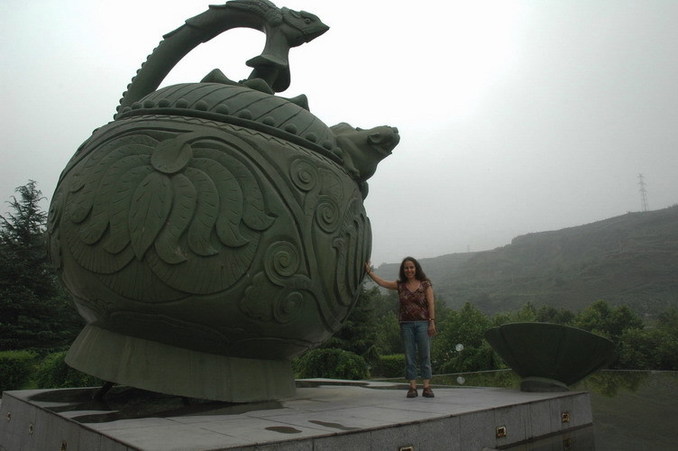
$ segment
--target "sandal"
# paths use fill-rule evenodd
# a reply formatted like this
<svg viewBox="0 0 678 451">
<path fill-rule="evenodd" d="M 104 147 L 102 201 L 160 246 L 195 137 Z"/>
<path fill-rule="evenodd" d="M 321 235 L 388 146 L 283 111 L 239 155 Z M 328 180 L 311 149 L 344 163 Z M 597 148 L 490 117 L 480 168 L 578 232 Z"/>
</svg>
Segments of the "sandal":
<svg viewBox="0 0 678 451">
<path fill-rule="evenodd" d="M 418 396 L 417 389 L 413 387 L 409 387 L 406 397 L 409 398 L 414 398 Z"/>
<path fill-rule="evenodd" d="M 434 394 L 430 386 L 428 387 L 424 387 L 423 390 L 422 395 L 423 397 L 432 398 L 434 397 Z"/>
</svg>

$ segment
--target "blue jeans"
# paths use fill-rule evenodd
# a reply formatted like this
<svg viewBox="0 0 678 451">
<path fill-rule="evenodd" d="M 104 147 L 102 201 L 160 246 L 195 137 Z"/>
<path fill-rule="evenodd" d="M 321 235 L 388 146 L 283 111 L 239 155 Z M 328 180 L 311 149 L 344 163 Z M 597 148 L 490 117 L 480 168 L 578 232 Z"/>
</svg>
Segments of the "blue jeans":
<svg viewBox="0 0 678 451">
<path fill-rule="evenodd" d="M 417 380 L 417 360 L 419 363 L 420 375 L 422 379 L 431 379 L 432 375 L 432 370 L 430 356 L 430 338 L 428 334 L 428 321 L 408 321 L 400 323 L 401 335 L 404 344 L 406 361 L 406 380 Z"/>
</svg>

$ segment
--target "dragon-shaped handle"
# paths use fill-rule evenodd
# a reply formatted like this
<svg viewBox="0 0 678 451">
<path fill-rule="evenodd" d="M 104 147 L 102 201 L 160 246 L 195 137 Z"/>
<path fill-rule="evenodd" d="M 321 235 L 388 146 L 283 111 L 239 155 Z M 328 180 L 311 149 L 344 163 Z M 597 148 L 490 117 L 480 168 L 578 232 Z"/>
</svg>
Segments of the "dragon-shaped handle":
<svg viewBox="0 0 678 451">
<path fill-rule="evenodd" d="M 231 0 L 222 5 L 210 5 L 208 10 L 185 21 L 184 25 L 165 35 L 159 45 L 152 52 L 133 78 L 116 109 L 118 113 L 126 106 L 130 106 L 158 88 L 160 84 L 175 65 L 194 48 L 228 30 L 241 27 L 256 29 L 266 34 L 265 48 L 260 55 L 247 61 L 247 65 L 254 68 L 248 79 L 262 79 L 275 92 L 282 92 L 290 86 L 290 75 L 288 57 L 289 49 L 310 41 L 319 36 L 329 29 L 317 16 L 303 11 L 297 12 L 284 7 L 280 9 L 268 0 Z"/>
</svg>

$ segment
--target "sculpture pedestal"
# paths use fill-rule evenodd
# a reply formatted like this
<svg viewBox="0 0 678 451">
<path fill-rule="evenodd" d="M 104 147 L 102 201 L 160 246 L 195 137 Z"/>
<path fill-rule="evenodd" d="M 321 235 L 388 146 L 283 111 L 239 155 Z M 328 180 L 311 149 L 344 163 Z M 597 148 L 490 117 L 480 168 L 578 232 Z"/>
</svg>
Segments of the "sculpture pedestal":
<svg viewBox="0 0 678 451">
<path fill-rule="evenodd" d="M 497 388 L 451 388 L 435 387 L 435 398 L 405 398 L 407 385 L 360 381 L 307 380 L 298 382 L 296 397 L 281 401 L 240 404 L 212 402 L 185 405 L 176 397 L 138 393 L 133 397 L 116 398 L 114 392 L 103 402 L 91 400 L 92 388 L 19 391 L 4 392 L 0 409 L 0 451 L 21 450 L 160 451 L 257 450 L 261 451 L 334 450 L 396 450 L 400 449 L 429 450 L 463 450 L 504 449 L 522 445 L 522 449 L 594 449 L 590 396 L 583 392 L 547 393 L 530 393 Z M 555 436 L 554 443 L 530 446 L 524 443 Z"/>
<path fill-rule="evenodd" d="M 295 392 L 295 383 L 290 361 L 281 361 L 237 358 L 194 351 L 134 337 L 126 336 L 88 325 L 80 334 L 69 350 L 66 361 L 70 366 L 106 381 L 135 387 L 151 391 L 195 398 L 234 402 L 247 402 L 279 399 L 291 397 Z"/>
</svg>

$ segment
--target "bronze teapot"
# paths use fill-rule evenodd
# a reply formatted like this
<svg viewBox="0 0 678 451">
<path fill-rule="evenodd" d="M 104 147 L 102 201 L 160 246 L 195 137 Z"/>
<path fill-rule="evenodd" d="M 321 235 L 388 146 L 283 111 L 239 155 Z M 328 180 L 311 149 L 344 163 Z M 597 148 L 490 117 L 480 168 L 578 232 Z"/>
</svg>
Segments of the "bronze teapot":
<svg viewBox="0 0 678 451">
<path fill-rule="evenodd" d="M 274 94 L 287 88 L 290 79 L 287 55 L 290 48 L 317 37 L 328 29 L 315 15 L 277 7 L 268 1 L 233 0 L 186 21 L 180 28 L 166 35 L 135 76 L 122 99 L 113 121 L 97 129 L 79 148 L 62 173 L 49 210 L 49 253 L 62 281 L 87 324 L 67 354 L 69 365 L 107 381 L 175 395 L 230 401 L 250 401 L 288 397 L 295 391 L 290 359 L 322 342 L 339 329 L 355 304 L 371 249 L 371 229 L 363 204 L 367 191 L 366 181 L 399 141 L 398 130 L 384 126 L 369 130 L 356 129 L 344 123 L 329 128 L 310 112 L 304 96 L 289 100 Z M 254 68 L 249 79 L 235 83 L 215 69 L 200 82 L 157 88 L 174 65 L 195 46 L 231 28 L 243 26 L 262 30 L 267 36 L 264 52 L 246 63 Z"/>
</svg>

